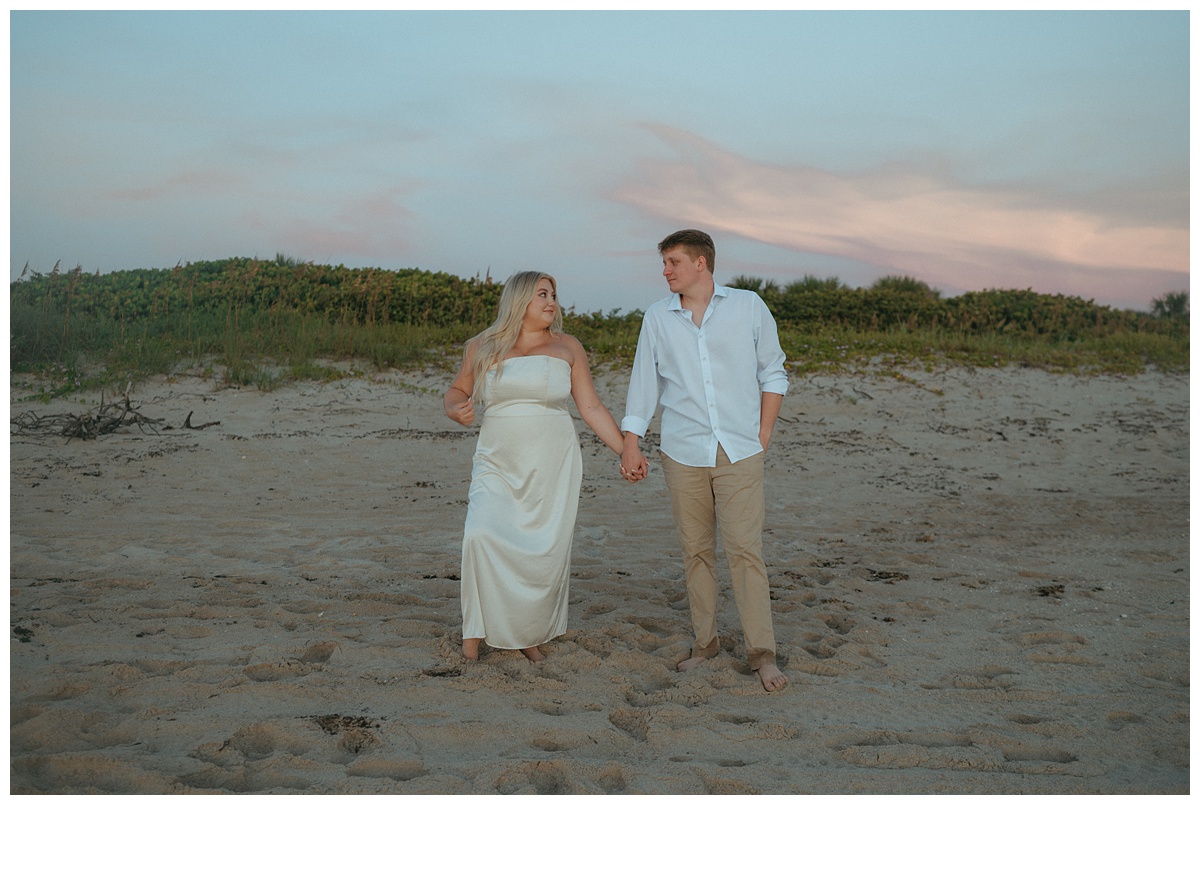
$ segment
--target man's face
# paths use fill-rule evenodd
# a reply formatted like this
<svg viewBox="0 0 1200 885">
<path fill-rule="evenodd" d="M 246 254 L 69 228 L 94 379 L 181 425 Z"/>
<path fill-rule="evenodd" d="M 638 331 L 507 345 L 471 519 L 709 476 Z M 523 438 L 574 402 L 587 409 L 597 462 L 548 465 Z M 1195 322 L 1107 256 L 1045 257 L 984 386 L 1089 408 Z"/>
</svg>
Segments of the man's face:
<svg viewBox="0 0 1200 885">
<path fill-rule="evenodd" d="M 699 285 L 704 288 L 707 282 L 706 263 L 702 257 L 692 258 L 681 245 L 662 253 L 663 273 L 672 292 L 678 294 L 687 294 Z"/>
</svg>

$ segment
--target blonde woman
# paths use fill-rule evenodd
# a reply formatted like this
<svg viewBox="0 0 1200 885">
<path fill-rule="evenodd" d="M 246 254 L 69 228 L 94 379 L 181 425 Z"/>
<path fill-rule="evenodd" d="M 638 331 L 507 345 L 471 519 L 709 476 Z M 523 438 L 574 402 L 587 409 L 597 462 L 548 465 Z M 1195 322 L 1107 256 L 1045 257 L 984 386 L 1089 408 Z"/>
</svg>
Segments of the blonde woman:
<svg viewBox="0 0 1200 885">
<path fill-rule="evenodd" d="M 473 423 L 477 407 L 481 409 L 482 421 L 473 464 L 462 548 L 461 595 L 463 616 L 462 653 L 467 659 L 478 660 L 480 641 L 498 649 L 519 649 L 531 662 L 545 659 L 538 647 L 566 631 L 571 547 L 582 475 L 582 458 L 567 399 L 573 399 L 582 419 L 619 457 L 624 443 L 620 428 L 596 394 L 584 348 L 573 336 L 564 333 L 554 277 L 530 270 L 512 275 L 504 286 L 495 323 L 467 343 L 462 366 L 443 400 L 447 417 L 467 427 Z"/>
</svg>

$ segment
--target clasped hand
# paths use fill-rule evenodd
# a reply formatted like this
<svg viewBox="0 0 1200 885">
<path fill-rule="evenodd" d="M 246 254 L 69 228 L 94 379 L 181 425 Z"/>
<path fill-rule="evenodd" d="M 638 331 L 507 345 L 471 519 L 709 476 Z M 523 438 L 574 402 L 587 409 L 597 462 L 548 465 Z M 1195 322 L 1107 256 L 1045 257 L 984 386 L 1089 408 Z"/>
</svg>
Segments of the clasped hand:
<svg viewBox="0 0 1200 885">
<path fill-rule="evenodd" d="M 645 478 L 649 471 L 649 462 L 641 452 L 637 451 L 634 455 L 627 453 L 623 455 L 620 470 L 621 476 L 631 483 L 635 483 Z"/>
</svg>

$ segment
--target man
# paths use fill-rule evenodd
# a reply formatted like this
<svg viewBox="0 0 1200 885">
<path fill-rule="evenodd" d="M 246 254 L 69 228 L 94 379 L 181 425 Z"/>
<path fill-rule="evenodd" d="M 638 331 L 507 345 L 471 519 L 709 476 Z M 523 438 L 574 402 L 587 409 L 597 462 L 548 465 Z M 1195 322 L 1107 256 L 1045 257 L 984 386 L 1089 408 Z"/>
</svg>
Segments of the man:
<svg viewBox="0 0 1200 885">
<path fill-rule="evenodd" d="M 764 456 L 788 386 L 776 325 L 763 300 L 755 293 L 714 284 L 715 247 L 710 236 L 698 230 L 682 230 L 668 236 L 658 246 L 671 296 L 652 304 L 643 319 L 628 391 L 621 474 L 632 483 L 645 477 L 649 464 L 639 445 L 661 400 L 661 458 L 682 548 L 695 640 L 690 656 L 676 665 L 679 671 L 689 671 L 718 653 L 717 611 L 716 524 L 720 526 L 749 661 L 767 691 L 780 690 L 788 681 L 776 664 L 768 581 L 762 555 Z"/>
</svg>

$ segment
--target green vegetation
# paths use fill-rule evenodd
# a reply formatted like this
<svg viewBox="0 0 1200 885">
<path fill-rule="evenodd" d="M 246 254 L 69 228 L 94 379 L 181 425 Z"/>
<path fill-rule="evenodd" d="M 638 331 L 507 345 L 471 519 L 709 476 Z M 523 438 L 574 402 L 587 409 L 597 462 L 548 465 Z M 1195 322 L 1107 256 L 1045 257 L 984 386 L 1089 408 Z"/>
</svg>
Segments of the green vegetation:
<svg viewBox="0 0 1200 885">
<path fill-rule="evenodd" d="M 821 279 L 809 276 L 783 287 L 759 278 L 738 277 L 729 285 L 759 291 L 777 319 L 784 349 L 796 371 L 836 371 L 872 364 L 914 364 L 930 368 L 948 363 L 982 366 L 1022 365 L 1060 371 L 1138 373 L 1150 366 L 1166 371 L 1189 371 L 1189 320 L 1187 292 L 1170 293 L 1154 302 L 1152 313 L 1113 309 L 1078 297 L 1039 294 L 1029 290 L 982 290 L 943 300 L 938 291 L 911 277 L 883 277 L 866 289 L 845 287 L 836 277 Z"/>
<path fill-rule="evenodd" d="M 295 380 L 327 380 L 349 371 L 457 362 L 462 342 L 493 320 L 502 286 L 494 281 L 412 269 L 394 271 L 321 266 L 279 254 L 274 261 L 242 258 L 178 265 L 173 269 L 84 274 L 81 268 L 44 274 L 27 270 L 10 286 L 10 365 L 14 372 L 34 372 L 42 384 L 34 396 L 49 398 L 85 388 L 116 387 L 147 376 L 199 371 L 220 384 L 270 388 Z M 1155 300 L 1150 313 L 1115 310 L 1083 299 L 1018 290 L 984 290 L 949 299 L 912 277 L 883 277 L 866 290 L 810 276 L 783 286 L 763 279 L 737 278 L 729 284 L 761 293 L 779 322 L 781 339 L 794 372 L 843 371 L 906 365 L 929 367 L 950 363 L 976 366 L 1025 365 L 1057 370 L 1135 373 L 1151 365 L 1167 371 L 1189 371 L 1188 293 L 1175 291 Z M 642 313 L 610 311 L 567 315 L 566 324 L 600 362 L 626 366 L 633 358 Z"/>
<path fill-rule="evenodd" d="M 431 350 L 462 342 L 493 319 L 502 286 L 489 280 L 464 280 L 453 275 L 416 270 L 389 271 L 313 265 L 280 255 L 273 262 L 241 258 L 176 266 L 169 270 L 120 271 L 104 275 L 83 273 L 80 267 L 62 275 L 57 265 L 50 274 L 26 273 L 10 287 L 10 365 L 14 372 L 35 372 L 45 380 L 39 395 L 47 397 L 86 387 L 121 386 L 129 380 L 193 368 L 213 375 L 220 384 L 271 388 L 290 380 L 327 379 L 341 374 L 329 362 L 365 364 L 378 369 L 410 365 L 427 358 Z"/>
<path fill-rule="evenodd" d="M 1189 292 L 1172 291 L 1159 298 L 1152 299 L 1151 314 L 1157 318 L 1179 323 L 1186 324 L 1189 314 Z"/>
</svg>

